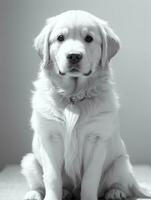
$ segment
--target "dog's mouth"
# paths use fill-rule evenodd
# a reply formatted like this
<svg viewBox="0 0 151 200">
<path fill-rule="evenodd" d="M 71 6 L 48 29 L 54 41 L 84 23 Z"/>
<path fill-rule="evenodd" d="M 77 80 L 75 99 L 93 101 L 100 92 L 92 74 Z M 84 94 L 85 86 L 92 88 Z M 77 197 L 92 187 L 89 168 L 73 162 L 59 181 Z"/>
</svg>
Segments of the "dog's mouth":
<svg viewBox="0 0 151 200">
<path fill-rule="evenodd" d="M 62 76 L 64 76 L 68 74 L 69 76 L 74 77 L 78 77 L 82 75 L 85 76 L 90 76 L 92 72 L 91 68 L 88 72 L 84 73 L 80 73 L 82 72 L 77 68 L 73 68 L 71 69 L 70 70 L 66 72 L 61 72 L 63 71 L 59 70 L 59 74 Z"/>
<path fill-rule="evenodd" d="M 72 68 L 69 72 L 73 73 L 80 72 L 80 70 L 76 68 Z"/>
</svg>

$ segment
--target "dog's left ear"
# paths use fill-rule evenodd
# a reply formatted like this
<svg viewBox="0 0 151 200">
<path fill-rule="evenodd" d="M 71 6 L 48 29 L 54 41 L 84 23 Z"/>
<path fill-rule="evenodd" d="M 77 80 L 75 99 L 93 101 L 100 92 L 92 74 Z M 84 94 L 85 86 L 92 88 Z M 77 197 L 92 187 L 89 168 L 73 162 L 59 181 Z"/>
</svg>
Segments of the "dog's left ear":
<svg viewBox="0 0 151 200">
<path fill-rule="evenodd" d="M 101 45 L 102 49 L 101 62 L 101 66 L 104 67 L 109 63 L 113 56 L 115 56 L 118 51 L 120 47 L 120 41 L 118 37 L 108 25 L 107 22 L 104 21 L 99 19 L 98 17 L 96 20 L 99 26 L 100 31 L 102 40 L 102 44 Z"/>
<path fill-rule="evenodd" d="M 47 66 L 50 59 L 49 50 L 49 44 L 50 46 L 49 42 L 50 34 L 53 28 L 55 21 L 55 17 L 51 17 L 53 18 L 49 18 L 46 22 L 46 25 L 45 26 L 41 31 L 37 37 L 35 38 L 34 42 L 34 46 L 36 50 L 42 61 L 42 68 L 45 68 Z"/>
<path fill-rule="evenodd" d="M 118 37 L 108 25 L 105 25 L 104 28 L 106 33 L 107 49 L 107 62 L 110 62 L 111 58 L 115 56 L 120 48 L 120 41 Z"/>
</svg>

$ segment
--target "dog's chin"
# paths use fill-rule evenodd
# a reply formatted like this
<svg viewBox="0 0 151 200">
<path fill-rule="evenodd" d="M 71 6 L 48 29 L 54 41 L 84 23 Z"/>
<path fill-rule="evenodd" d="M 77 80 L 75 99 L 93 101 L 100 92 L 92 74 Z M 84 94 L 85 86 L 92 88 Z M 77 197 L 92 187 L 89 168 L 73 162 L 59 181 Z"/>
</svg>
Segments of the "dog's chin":
<svg viewBox="0 0 151 200">
<path fill-rule="evenodd" d="M 64 71 L 59 69 L 58 72 L 59 77 L 62 78 L 59 80 L 61 80 L 60 84 L 61 84 L 60 86 L 64 88 L 64 92 L 68 95 L 72 95 L 78 93 L 78 91 L 85 87 L 85 86 L 87 82 L 87 81 L 91 75 L 92 74 L 92 70 L 87 70 L 89 71 L 83 72 L 81 69 L 81 71 L 77 69 L 76 71 L 76 69 L 68 70 L 64 70 Z"/>
</svg>

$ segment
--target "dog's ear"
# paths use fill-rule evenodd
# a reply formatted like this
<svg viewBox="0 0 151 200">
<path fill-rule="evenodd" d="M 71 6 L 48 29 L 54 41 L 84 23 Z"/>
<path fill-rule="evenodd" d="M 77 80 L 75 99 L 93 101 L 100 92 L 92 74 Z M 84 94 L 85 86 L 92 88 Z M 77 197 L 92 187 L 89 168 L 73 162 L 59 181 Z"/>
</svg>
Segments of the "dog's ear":
<svg viewBox="0 0 151 200">
<path fill-rule="evenodd" d="M 107 49 L 107 62 L 109 62 L 113 56 L 115 56 L 118 51 L 120 47 L 120 41 L 118 37 L 108 25 L 105 25 L 104 28 L 106 33 Z"/>
<path fill-rule="evenodd" d="M 102 48 L 101 62 L 101 66 L 104 67 L 108 64 L 113 56 L 115 56 L 115 55 L 118 51 L 120 47 L 120 41 L 118 37 L 108 25 L 107 22 L 104 21 L 99 19 L 100 18 L 96 18 L 97 23 L 99 26 L 100 31 L 102 40 L 101 48 Z"/>
<path fill-rule="evenodd" d="M 34 42 L 34 46 L 36 50 L 42 61 L 42 66 L 45 67 L 46 67 L 50 59 L 49 50 L 49 44 L 50 46 L 49 42 L 50 34 L 53 28 L 55 21 L 55 17 L 51 17 L 53 18 L 49 18 L 46 22 L 46 25 L 45 26 L 39 34 L 35 39 Z"/>
</svg>

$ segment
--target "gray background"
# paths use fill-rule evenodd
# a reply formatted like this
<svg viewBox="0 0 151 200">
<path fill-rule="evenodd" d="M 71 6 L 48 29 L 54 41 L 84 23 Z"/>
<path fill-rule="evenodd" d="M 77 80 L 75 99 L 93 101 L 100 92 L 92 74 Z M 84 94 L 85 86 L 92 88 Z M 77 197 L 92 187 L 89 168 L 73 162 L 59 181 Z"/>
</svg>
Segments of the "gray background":
<svg viewBox="0 0 151 200">
<path fill-rule="evenodd" d="M 32 133 L 29 124 L 29 120 L 31 112 L 30 105 L 30 97 L 32 86 L 32 80 L 36 79 L 36 74 L 40 61 L 33 48 L 33 38 L 37 35 L 44 24 L 45 19 L 68 9 L 82 9 L 90 12 L 108 21 L 119 36 L 122 42 L 122 47 L 120 53 L 114 59 L 112 63 L 115 73 L 115 78 L 117 82 L 117 86 L 121 99 L 122 108 L 120 112 L 121 130 L 121 134 L 125 141 L 130 154 L 132 163 L 138 163 L 151 164 L 151 105 L 151 40 L 151 0 L 125 0 L 118 0 L 114 1 L 108 0 L 101 0 L 85 1 L 77 0 L 72 2 L 71 0 L 62 1 L 58 0 L 53 1 L 51 0 L 28 0 L 24 1 L 10 0 L 1 0 L 0 3 L 0 167 L 9 163 L 19 163 L 20 159 L 25 153 L 30 151 Z"/>
</svg>

